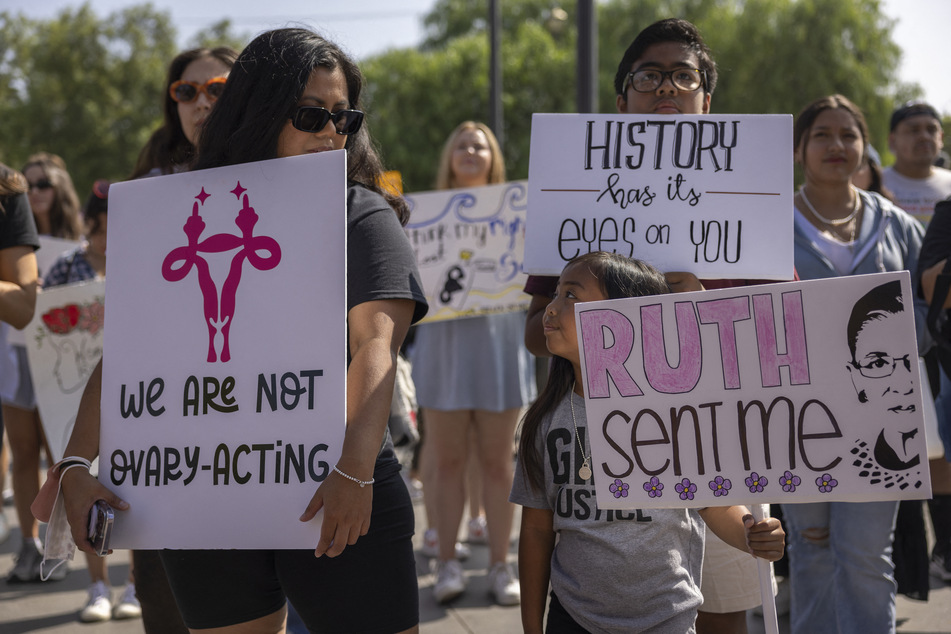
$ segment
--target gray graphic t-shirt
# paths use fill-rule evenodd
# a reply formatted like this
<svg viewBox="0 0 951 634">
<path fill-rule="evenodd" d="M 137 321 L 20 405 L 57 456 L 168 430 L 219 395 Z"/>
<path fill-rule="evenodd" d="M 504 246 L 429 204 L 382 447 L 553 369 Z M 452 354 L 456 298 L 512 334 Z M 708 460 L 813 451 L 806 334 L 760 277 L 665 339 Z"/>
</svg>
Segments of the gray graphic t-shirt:
<svg viewBox="0 0 951 634">
<path fill-rule="evenodd" d="M 543 424 L 536 449 L 543 456 L 545 491 L 534 491 L 521 468 L 517 466 L 510 500 L 523 506 L 553 511 L 553 527 L 557 536 L 551 564 L 551 587 L 558 600 L 577 622 L 591 632 L 628 634 L 638 632 L 681 634 L 693 632 L 697 609 L 701 605 L 700 580 L 704 534 L 702 521 L 695 510 L 671 509 L 647 509 L 624 511 L 597 509 L 593 479 L 584 483 L 577 474 L 583 461 L 575 434 L 569 401 L 566 397 Z M 590 455 L 583 398 L 571 392 L 578 431 L 586 455 Z"/>
</svg>

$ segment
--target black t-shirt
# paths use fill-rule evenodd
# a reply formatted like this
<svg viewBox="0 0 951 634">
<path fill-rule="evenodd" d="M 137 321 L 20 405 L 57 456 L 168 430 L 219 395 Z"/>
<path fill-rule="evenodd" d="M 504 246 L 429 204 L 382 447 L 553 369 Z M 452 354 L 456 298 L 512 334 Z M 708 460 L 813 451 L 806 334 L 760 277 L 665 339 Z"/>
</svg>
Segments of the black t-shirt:
<svg viewBox="0 0 951 634">
<path fill-rule="evenodd" d="M 917 280 L 919 280 L 922 272 L 951 255 L 951 198 L 939 202 L 935 205 L 934 214 L 925 234 L 919 254 L 918 263 Z"/>
<path fill-rule="evenodd" d="M 32 246 L 34 250 L 39 248 L 39 241 L 35 223 L 26 194 L 17 194 L 0 199 L 0 239 L 0 250 L 17 246 Z"/>
<path fill-rule="evenodd" d="M 410 299 L 416 302 L 412 324 L 423 318 L 428 309 L 413 251 L 394 211 L 380 195 L 358 184 L 349 183 L 347 194 L 347 309 L 368 301 L 392 299 Z M 392 439 L 387 428 L 374 474 L 377 479 L 392 475 L 401 468 L 392 453 Z M 348 333 L 348 367 L 350 362 L 349 339 Z"/>
<path fill-rule="evenodd" d="M 347 309 L 368 301 L 392 299 L 410 299 L 416 302 L 412 323 L 418 322 L 426 313 L 428 306 L 422 286 L 413 251 L 394 211 L 381 196 L 360 185 L 352 183 L 348 185 L 347 200 Z"/>
</svg>

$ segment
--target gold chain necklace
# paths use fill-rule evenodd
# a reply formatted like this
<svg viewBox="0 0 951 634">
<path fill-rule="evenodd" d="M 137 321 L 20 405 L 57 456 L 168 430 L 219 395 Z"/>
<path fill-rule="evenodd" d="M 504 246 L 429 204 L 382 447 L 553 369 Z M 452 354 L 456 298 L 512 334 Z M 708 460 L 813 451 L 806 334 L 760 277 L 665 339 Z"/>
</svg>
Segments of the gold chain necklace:
<svg viewBox="0 0 951 634">
<path fill-rule="evenodd" d="M 583 462 L 577 473 L 581 479 L 587 481 L 592 477 L 592 472 L 589 465 L 590 455 L 585 457 L 584 448 L 581 442 L 575 418 L 575 413 L 573 405 L 573 401 L 575 382 L 573 382 L 569 395 L 569 402 L 571 410 L 572 421 L 576 440 L 583 459 Z"/>
</svg>

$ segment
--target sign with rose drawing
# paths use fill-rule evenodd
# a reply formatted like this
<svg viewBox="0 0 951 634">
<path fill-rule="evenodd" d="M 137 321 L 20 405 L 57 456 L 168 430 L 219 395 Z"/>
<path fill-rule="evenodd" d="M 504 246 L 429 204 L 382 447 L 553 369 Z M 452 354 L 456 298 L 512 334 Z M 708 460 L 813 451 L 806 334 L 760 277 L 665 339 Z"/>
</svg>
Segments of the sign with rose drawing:
<svg viewBox="0 0 951 634">
<path fill-rule="evenodd" d="M 83 390 L 89 377 L 102 355 L 105 284 L 103 279 L 82 284 L 56 287 L 43 291 L 38 295 L 34 319 L 26 330 L 26 341 L 32 379 L 42 423 L 54 460 L 61 459 L 73 427 Z"/>
</svg>

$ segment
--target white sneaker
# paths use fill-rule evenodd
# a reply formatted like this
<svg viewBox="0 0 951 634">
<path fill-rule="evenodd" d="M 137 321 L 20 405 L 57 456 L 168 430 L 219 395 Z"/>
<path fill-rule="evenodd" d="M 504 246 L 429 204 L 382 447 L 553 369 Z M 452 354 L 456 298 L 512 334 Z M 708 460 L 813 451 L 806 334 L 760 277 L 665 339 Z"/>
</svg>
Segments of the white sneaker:
<svg viewBox="0 0 951 634">
<path fill-rule="evenodd" d="M 503 606 L 512 606 L 520 604 L 520 586 L 519 581 L 515 578 L 509 565 L 503 562 L 499 562 L 492 567 L 488 573 L 489 587 L 489 592 L 492 596 L 497 604 Z"/>
<path fill-rule="evenodd" d="M 88 600 L 85 606 L 80 613 L 80 621 L 86 623 L 107 621 L 111 619 L 112 613 L 111 593 L 108 586 L 103 581 L 98 581 L 87 588 Z"/>
<path fill-rule="evenodd" d="M 451 560 L 443 562 L 439 562 L 436 571 L 436 581 L 434 585 L 434 595 L 438 603 L 443 604 L 448 603 L 462 594 L 466 586 L 466 581 L 462 567 L 458 560 Z"/>
<path fill-rule="evenodd" d="M 423 543 L 420 549 L 420 553 L 424 556 L 430 558 L 437 558 L 439 555 L 439 545 L 438 534 L 436 529 L 429 528 L 425 531 L 423 537 Z M 457 542 L 455 546 L 455 556 L 457 560 L 463 561 L 469 558 L 471 551 L 469 547 L 464 544 Z"/>
<path fill-rule="evenodd" d="M 116 619 L 125 619 L 140 618 L 142 613 L 141 607 L 135 593 L 135 588 L 134 584 L 127 582 L 121 597 L 114 609 L 113 616 Z"/>
<path fill-rule="evenodd" d="M 479 516 L 470 519 L 468 523 L 467 540 L 469 544 L 487 544 L 487 531 L 486 520 L 484 516 Z"/>
</svg>

